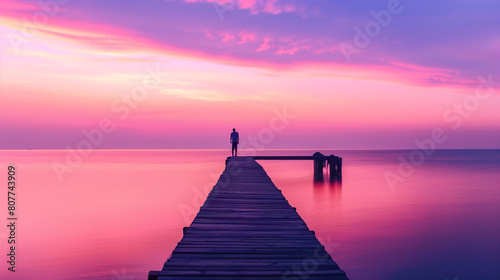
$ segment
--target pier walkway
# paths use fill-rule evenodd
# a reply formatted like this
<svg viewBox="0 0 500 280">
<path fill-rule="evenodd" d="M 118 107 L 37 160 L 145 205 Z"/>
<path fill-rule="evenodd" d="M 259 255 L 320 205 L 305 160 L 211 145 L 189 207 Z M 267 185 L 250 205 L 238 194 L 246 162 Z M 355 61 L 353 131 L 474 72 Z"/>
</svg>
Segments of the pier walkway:
<svg viewBox="0 0 500 280">
<path fill-rule="evenodd" d="M 160 271 L 150 271 L 148 280 L 191 279 L 244 279 L 248 280 L 267 279 L 319 279 L 348 280 L 345 273 L 332 259 L 312 232 L 274 184 L 261 166 L 252 157 L 232 157 L 227 160 L 225 169 L 205 202 L 189 227 L 184 228 L 184 235 Z"/>
</svg>

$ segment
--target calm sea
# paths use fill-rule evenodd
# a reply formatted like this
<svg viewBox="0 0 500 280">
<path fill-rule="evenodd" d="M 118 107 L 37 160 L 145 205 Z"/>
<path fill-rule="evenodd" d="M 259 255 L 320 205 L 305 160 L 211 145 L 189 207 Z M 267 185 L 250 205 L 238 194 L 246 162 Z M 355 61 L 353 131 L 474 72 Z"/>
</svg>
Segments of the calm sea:
<svg viewBox="0 0 500 280">
<path fill-rule="evenodd" d="M 34 150 L 30 151 L 0 151 L 0 173 L 2 189 L 0 195 L 0 235 L 0 279 L 104 279 L 115 280 L 146 279 L 149 270 L 160 270 L 182 235 L 182 228 L 189 225 L 223 169 L 228 150 L 96 150 L 78 159 L 64 150 Z M 408 150 L 380 151 L 320 150 L 325 154 L 335 154 L 343 157 L 343 175 L 341 183 L 313 183 L 311 161 L 264 161 L 260 162 L 277 186 L 326 247 L 334 259 L 352 280 L 500 280 L 500 150 L 436 150 L 432 155 L 418 154 Z M 15 209 L 15 272 L 8 271 L 9 236 L 7 175 L 10 164 L 16 168 Z M 269 150 L 258 153 L 264 155 L 313 155 L 313 150 Z"/>
</svg>

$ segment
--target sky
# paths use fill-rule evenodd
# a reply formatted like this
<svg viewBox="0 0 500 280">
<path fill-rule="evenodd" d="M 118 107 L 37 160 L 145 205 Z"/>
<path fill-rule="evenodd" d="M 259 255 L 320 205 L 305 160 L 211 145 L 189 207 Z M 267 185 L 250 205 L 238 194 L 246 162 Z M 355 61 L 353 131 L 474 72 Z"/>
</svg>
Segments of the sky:
<svg viewBox="0 0 500 280">
<path fill-rule="evenodd" d="M 240 133 L 240 148 L 257 149 L 363 149 L 500 148 L 500 1 L 371 0 L 367 1 L 341 0 L 142 0 L 58 0 L 24 1 L 2 0 L 0 17 L 0 149 L 72 149 L 80 151 L 116 148 L 152 149 L 229 148 L 229 135 L 233 127 Z"/>
</svg>

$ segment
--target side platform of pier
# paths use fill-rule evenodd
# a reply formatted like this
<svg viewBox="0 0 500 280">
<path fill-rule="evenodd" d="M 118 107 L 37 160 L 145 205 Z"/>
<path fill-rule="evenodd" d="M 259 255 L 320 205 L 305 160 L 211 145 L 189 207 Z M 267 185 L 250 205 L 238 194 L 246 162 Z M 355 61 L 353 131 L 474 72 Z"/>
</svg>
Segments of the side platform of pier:
<svg viewBox="0 0 500 280">
<path fill-rule="evenodd" d="M 260 165 L 252 157 L 232 157 L 227 160 L 225 169 L 200 210 L 189 227 L 184 228 L 184 235 L 160 271 L 150 271 L 148 280 L 192 279 L 264 279 L 319 279 L 348 280 L 344 271 L 340 269 L 293 207 L 288 202 Z"/>
</svg>

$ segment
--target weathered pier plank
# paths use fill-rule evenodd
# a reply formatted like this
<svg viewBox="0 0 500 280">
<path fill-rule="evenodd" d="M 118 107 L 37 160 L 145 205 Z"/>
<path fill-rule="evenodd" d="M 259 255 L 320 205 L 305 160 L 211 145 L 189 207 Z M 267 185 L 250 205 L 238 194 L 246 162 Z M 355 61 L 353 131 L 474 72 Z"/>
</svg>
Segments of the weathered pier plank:
<svg viewBox="0 0 500 280">
<path fill-rule="evenodd" d="M 190 226 L 185 228 L 183 237 L 174 250 L 161 271 L 150 271 L 148 280 L 190 279 L 248 279 L 321 279 L 348 280 L 344 271 L 340 269 L 306 224 L 273 183 L 262 167 L 252 157 L 234 157 L 228 159 L 224 171 Z"/>
</svg>

